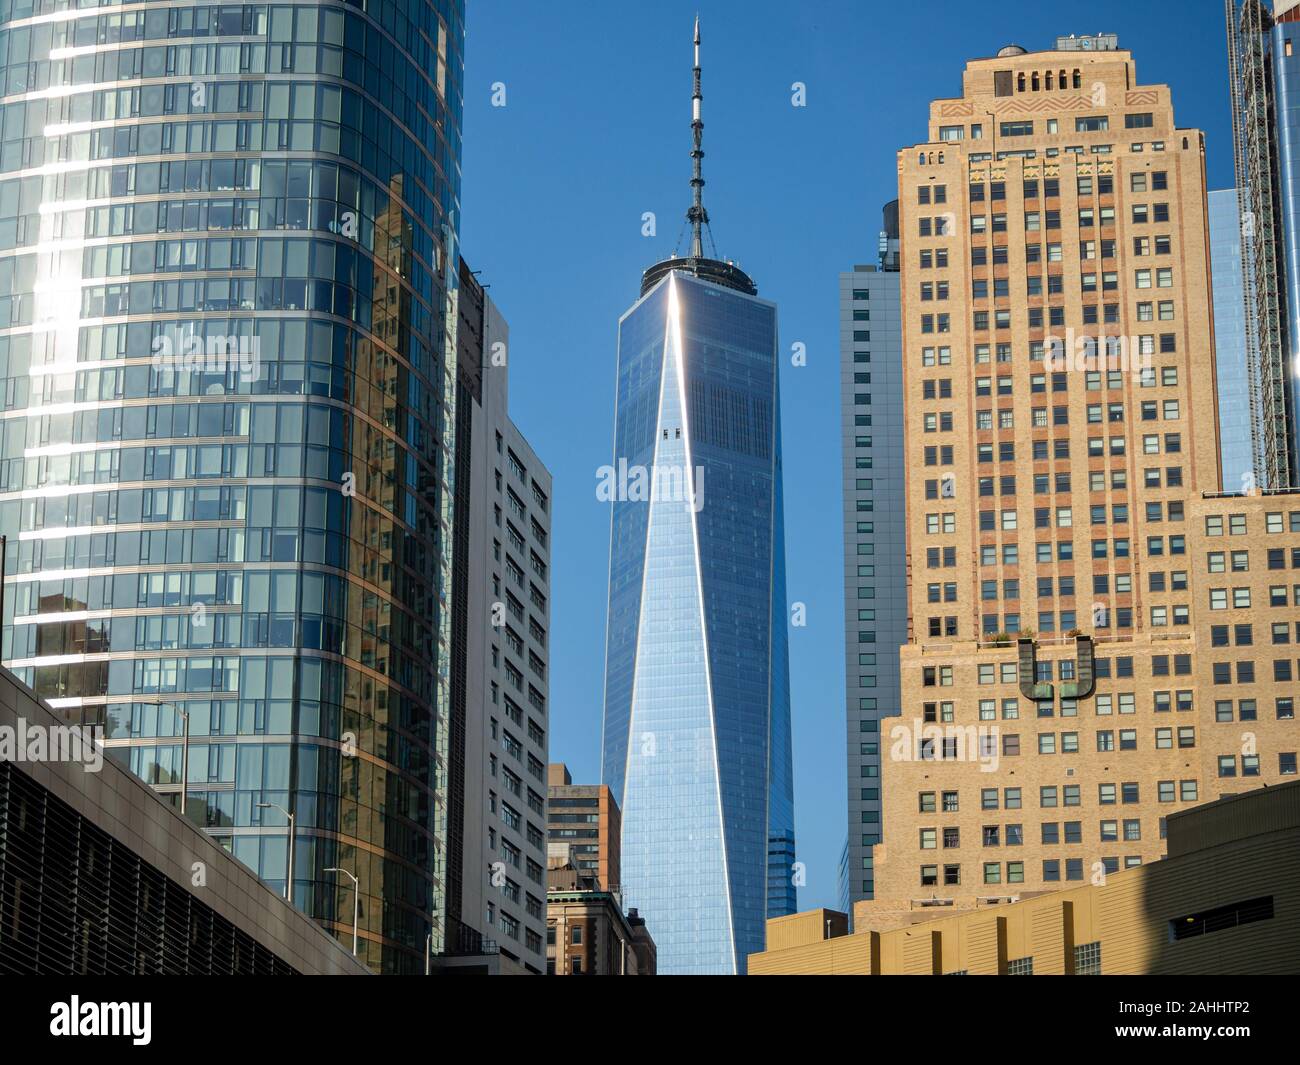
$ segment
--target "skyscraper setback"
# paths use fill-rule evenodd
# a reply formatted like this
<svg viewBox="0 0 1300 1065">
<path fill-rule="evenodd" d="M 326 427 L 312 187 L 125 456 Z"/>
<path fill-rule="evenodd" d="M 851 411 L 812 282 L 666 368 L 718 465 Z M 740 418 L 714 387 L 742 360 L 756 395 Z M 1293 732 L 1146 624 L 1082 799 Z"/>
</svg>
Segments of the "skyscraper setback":
<svg viewBox="0 0 1300 1065">
<path fill-rule="evenodd" d="M 694 166 L 690 256 L 666 259 L 644 271 L 640 299 L 620 320 L 614 466 L 642 472 L 654 489 L 647 500 L 622 492 L 613 497 L 602 775 L 622 809 L 622 885 L 625 904 L 641 911 L 655 939 L 660 973 L 743 973 L 746 958 L 763 940 L 765 918 L 794 910 L 792 776 L 782 508 L 776 309 L 734 263 L 703 255 L 708 216 L 703 206 L 702 99 L 697 21 L 693 103 Z"/>
</svg>

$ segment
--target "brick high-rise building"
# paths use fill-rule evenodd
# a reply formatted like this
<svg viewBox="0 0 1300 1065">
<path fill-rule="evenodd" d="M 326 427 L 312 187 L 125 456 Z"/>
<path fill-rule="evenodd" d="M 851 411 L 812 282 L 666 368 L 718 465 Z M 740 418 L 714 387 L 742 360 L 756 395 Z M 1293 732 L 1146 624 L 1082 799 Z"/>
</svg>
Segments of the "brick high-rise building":
<svg viewBox="0 0 1300 1065">
<path fill-rule="evenodd" d="M 620 896 L 606 889 L 564 857 L 549 858 L 547 905 L 547 975 L 655 975 L 657 971 L 657 948 L 644 920 L 634 908 L 624 915 Z"/>
<path fill-rule="evenodd" d="M 882 729 L 883 842 L 875 854 L 875 909 L 986 904 L 990 898 L 1051 889 L 1160 857 L 1167 812 L 1294 774 L 1297 736 L 1293 707 L 1300 592 L 1300 495 L 1221 495 L 1202 133 L 1176 127 L 1168 86 L 1139 84 L 1133 56 L 1110 37 L 1059 39 L 1055 49 L 1031 53 L 1015 45 L 966 65 L 960 97 L 932 102 L 927 139 L 898 155 L 901 222 L 910 641 L 900 652 L 901 730 Z"/>
<path fill-rule="evenodd" d="M 547 830 L 549 855 L 566 858 L 580 874 L 596 879 L 602 890 L 618 894 L 621 890 L 620 842 L 621 838 L 621 812 L 608 785 L 574 785 L 565 763 L 552 763 L 547 766 L 548 794 L 548 813 Z"/>
</svg>

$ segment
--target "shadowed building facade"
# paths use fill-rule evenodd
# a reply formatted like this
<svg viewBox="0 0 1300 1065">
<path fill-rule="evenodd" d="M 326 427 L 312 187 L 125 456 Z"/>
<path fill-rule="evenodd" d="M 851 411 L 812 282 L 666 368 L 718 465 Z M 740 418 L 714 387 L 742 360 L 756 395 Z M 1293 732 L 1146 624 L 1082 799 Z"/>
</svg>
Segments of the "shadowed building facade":
<svg viewBox="0 0 1300 1065">
<path fill-rule="evenodd" d="M 767 952 L 750 958 L 750 975 L 1295 975 L 1300 932 L 1300 782 L 1225 797 L 1172 815 L 1169 820 L 1167 858 L 1064 890 L 1026 894 L 1017 901 L 966 911 L 938 907 L 891 913 L 873 912 L 871 902 L 857 903 L 854 934 L 850 934 L 845 913 L 816 910 L 769 922 Z"/>
</svg>

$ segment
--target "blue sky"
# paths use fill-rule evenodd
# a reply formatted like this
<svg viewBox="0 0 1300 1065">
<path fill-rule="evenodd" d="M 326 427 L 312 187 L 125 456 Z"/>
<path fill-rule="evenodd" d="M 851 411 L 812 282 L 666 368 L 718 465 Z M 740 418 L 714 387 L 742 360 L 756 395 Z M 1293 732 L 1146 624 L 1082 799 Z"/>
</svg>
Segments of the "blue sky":
<svg viewBox="0 0 1300 1065">
<path fill-rule="evenodd" d="M 673 251 L 689 200 L 691 27 L 698 10 L 704 43 L 705 199 L 720 254 L 737 260 L 779 310 L 782 350 L 805 343 L 807 366 L 782 368 L 788 595 L 807 604 L 807 627 L 792 629 L 790 642 L 798 857 L 808 868 L 800 908 L 835 904 L 837 863 L 846 832 L 844 748 L 837 274 L 854 263 L 873 261 L 882 205 L 897 195 L 895 152 L 925 138 L 929 99 L 959 95 L 963 64 L 1014 41 L 1031 50 L 1051 47 L 1057 34 L 1112 32 L 1135 54 L 1139 83 L 1170 83 L 1178 122 L 1206 130 L 1209 187 L 1231 186 L 1232 164 L 1222 1 L 958 4 L 892 4 L 838 0 L 723 0 L 579 3 L 562 0 L 468 0 L 461 248 L 511 325 L 511 414 L 554 474 L 550 751 L 582 782 L 599 780 L 609 513 L 595 496 L 596 469 L 611 461 L 617 319 L 637 297 L 641 270 Z M 641 236 L 643 213 L 656 213 L 658 237 Z M 790 104 L 795 81 L 806 85 L 806 107 Z M 492 106 L 496 83 L 505 85 L 505 106 Z"/>
</svg>

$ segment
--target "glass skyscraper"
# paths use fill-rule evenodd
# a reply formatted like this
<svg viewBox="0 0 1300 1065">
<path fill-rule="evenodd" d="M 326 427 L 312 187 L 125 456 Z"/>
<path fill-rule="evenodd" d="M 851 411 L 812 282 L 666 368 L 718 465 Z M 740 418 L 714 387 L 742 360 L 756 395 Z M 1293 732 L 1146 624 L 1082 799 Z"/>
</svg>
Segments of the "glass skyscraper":
<svg viewBox="0 0 1300 1065">
<path fill-rule="evenodd" d="M 743 973 L 747 954 L 763 949 L 765 917 L 793 911 L 793 825 L 775 306 L 708 277 L 699 260 L 683 260 L 647 280 L 647 292 L 620 322 L 614 467 L 625 487 L 613 501 L 604 730 L 604 777 L 623 810 L 622 859 L 624 899 L 654 927 L 661 973 Z"/>
<path fill-rule="evenodd" d="M 843 472 L 844 604 L 848 840 L 846 844 L 847 914 L 853 902 L 874 898 L 874 848 L 882 842 L 882 734 L 889 735 L 889 718 L 902 713 L 899 648 L 908 642 L 906 522 L 903 509 L 892 503 L 904 495 L 907 470 L 905 448 L 899 213 L 898 200 L 884 207 L 876 262 L 859 264 L 840 275 L 840 417 Z"/>
<path fill-rule="evenodd" d="M 624 905 L 637 908 L 654 931 L 661 974 L 745 973 L 748 954 L 763 950 L 766 918 L 795 912 L 796 900 L 776 309 L 733 262 L 703 256 L 703 236 L 710 219 L 703 205 L 700 34 L 697 18 L 694 38 L 691 254 L 652 265 L 643 275 L 640 300 L 620 319 L 614 458 L 605 484 L 612 506 L 602 774 L 622 809 L 622 882 Z"/>
<path fill-rule="evenodd" d="M 1252 355 L 1248 352 L 1242 265 L 1242 225 L 1237 188 L 1209 192 L 1207 198 L 1213 289 L 1215 345 L 1215 368 L 1218 399 L 1221 479 L 1224 491 L 1246 491 L 1254 485 L 1254 458 L 1252 440 L 1249 380 Z"/>
<path fill-rule="evenodd" d="M 0 381 L 4 388 L 0 450 L 0 530 L 8 536 L 3 662 L 69 717 L 104 725 L 111 754 L 178 803 L 186 764 L 187 814 L 269 883 L 282 888 L 291 865 L 293 902 L 350 941 L 354 890 L 337 866 L 360 877 L 360 953 L 376 971 L 423 972 L 425 951 L 443 949 L 446 885 L 448 617 L 455 349 L 447 302 L 456 279 L 463 32 L 462 0 L 71 6 L 61 0 L 2 0 L 0 11 Z"/>
</svg>

